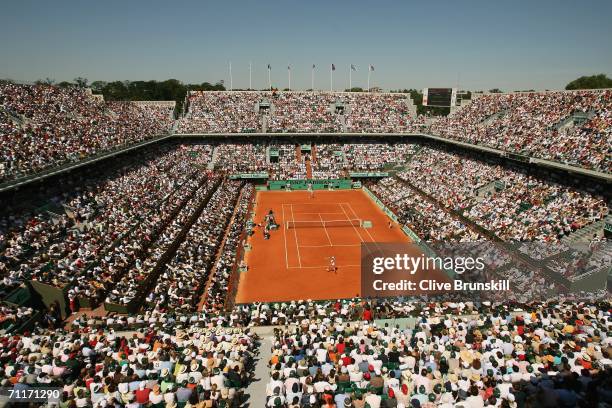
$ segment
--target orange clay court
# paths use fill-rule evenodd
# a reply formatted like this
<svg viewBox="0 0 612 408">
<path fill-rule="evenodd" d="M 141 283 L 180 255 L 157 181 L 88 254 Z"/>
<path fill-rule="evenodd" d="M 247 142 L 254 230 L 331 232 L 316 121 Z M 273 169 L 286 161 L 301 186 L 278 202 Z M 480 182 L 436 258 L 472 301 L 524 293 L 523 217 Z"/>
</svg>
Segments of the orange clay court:
<svg viewBox="0 0 612 408">
<path fill-rule="evenodd" d="M 362 242 L 400 242 L 407 243 L 412 242 L 401 230 L 399 225 L 393 222 L 393 228 L 389 228 L 390 219 L 362 190 L 348 190 L 336 191 L 316 190 L 312 199 L 307 191 L 259 191 L 256 196 L 255 211 L 255 223 L 261 224 L 269 210 L 273 210 L 279 229 L 271 231 L 269 240 L 264 240 L 262 228 L 256 228 L 255 234 L 248 239 L 252 249 L 246 253 L 245 259 L 249 271 L 241 274 L 236 302 L 241 303 L 297 300 L 302 299 L 320 299 L 349 298 L 360 294 L 361 289 L 360 270 L 360 246 Z M 337 269 L 336 273 L 328 270 L 330 256 L 335 257 Z M 359 221 L 372 221 L 372 228 L 361 228 Z M 287 222 L 291 222 L 291 227 L 287 229 Z"/>
</svg>

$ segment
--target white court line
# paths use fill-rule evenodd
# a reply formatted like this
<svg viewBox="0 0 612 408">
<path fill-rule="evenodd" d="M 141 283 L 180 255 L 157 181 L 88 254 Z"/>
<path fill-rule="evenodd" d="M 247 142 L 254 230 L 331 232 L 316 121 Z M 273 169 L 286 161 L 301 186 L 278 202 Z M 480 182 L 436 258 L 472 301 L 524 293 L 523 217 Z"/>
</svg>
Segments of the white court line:
<svg viewBox="0 0 612 408">
<path fill-rule="evenodd" d="M 283 219 L 282 217 L 283 227 L 284 249 L 285 253 L 286 263 L 286 268 L 289 268 L 288 261 L 287 241 L 286 240 L 286 222 L 284 210 L 284 205 L 286 204 L 282 204 L 282 213 Z"/>
<path fill-rule="evenodd" d="M 308 215 L 312 215 L 316 214 L 316 215 L 320 214 L 327 215 L 340 215 L 344 213 L 340 212 L 301 212 L 297 212 L 294 214 L 301 215 L 301 214 Z"/>
<path fill-rule="evenodd" d="M 296 228 L 293 228 L 294 232 L 295 242 L 296 242 L 296 246 L 300 268 L 302 267 L 301 260 L 301 258 L 299 250 L 299 244 L 298 242 Z M 293 204 L 289 204 L 291 207 L 292 220 L 294 223 L 295 225 L 295 221 L 293 211 Z"/>
<path fill-rule="evenodd" d="M 380 251 L 381 249 L 379 243 L 374 239 L 372 235 L 369 231 L 369 229 L 365 228 L 365 230 L 372 240 L 371 242 L 375 244 L 377 249 Z M 348 205 L 352 213 L 356 216 L 357 216 L 357 214 L 352 207 L 353 206 L 349 203 L 344 203 Z"/>
<path fill-rule="evenodd" d="M 290 267 L 287 269 L 325 269 L 329 268 L 329 265 L 326 265 L 322 266 L 314 266 L 294 267 Z M 357 264 L 352 264 L 348 265 L 337 265 L 337 268 L 340 269 L 344 267 L 361 267 L 361 265 Z"/>
<path fill-rule="evenodd" d="M 353 214 L 356 218 L 359 218 L 353 208 L 351 204 L 349 203 L 345 203 L 350 209 Z M 369 229 L 365 228 L 366 233 L 369 235 L 372 240 L 372 242 L 376 242 L 372 235 L 369 231 Z M 375 244 L 378 246 L 378 243 Z"/>
<path fill-rule="evenodd" d="M 324 230 L 328 240 L 330 246 L 333 246 L 332 242 L 327 230 L 323 219 L 319 213 L 319 217 L 322 223 L 323 227 Z"/>
<path fill-rule="evenodd" d="M 334 244 L 330 245 L 301 245 L 301 248 L 315 248 L 334 247 L 359 247 L 362 245 L 360 244 Z"/>
<path fill-rule="evenodd" d="M 365 242 L 363 238 L 356 227 L 353 225 L 352 225 L 352 221 L 351 224 L 353 228 L 356 233 L 361 241 L 361 242 Z M 341 205 L 345 203 L 338 203 L 338 204 L 342 210 L 349 221 L 352 219 L 348 216 L 348 215 L 344 209 L 345 208 Z"/>
<path fill-rule="evenodd" d="M 330 206 L 335 204 L 333 203 L 314 203 L 304 202 L 300 202 L 298 203 L 292 204 L 288 203 L 285 205 L 300 205 L 298 206 L 307 205 L 328 205 Z"/>
</svg>

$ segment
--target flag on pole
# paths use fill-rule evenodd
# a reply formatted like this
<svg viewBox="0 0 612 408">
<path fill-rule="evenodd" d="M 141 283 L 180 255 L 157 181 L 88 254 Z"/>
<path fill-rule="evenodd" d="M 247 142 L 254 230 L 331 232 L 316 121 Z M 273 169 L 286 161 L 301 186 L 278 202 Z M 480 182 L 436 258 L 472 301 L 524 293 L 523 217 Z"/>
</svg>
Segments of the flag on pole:
<svg viewBox="0 0 612 408">
<path fill-rule="evenodd" d="M 374 71 L 375 70 L 373 65 L 370 65 L 369 68 L 370 71 Z"/>
<path fill-rule="evenodd" d="M 289 64 L 287 67 L 288 70 L 291 70 L 291 68 Z"/>
<path fill-rule="evenodd" d="M 356 67 L 354 66 L 356 65 L 351 64 L 351 70 L 353 71 L 357 71 Z"/>
<path fill-rule="evenodd" d="M 331 70 L 334 71 L 336 70 L 334 69 L 336 69 L 334 64 L 332 62 L 331 66 Z"/>
<path fill-rule="evenodd" d="M 314 91 L 314 76 L 315 64 L 312 64 L 311 77 L 311 91 L 315 92 Z"/>
<path fill-rule="evenodd" d="M 268 75 L 268 79 L 269 85 L 270 90 L 272 90 L 271 79 L 271 66 L 269 63 L 267 66 Z"/>
</svg>

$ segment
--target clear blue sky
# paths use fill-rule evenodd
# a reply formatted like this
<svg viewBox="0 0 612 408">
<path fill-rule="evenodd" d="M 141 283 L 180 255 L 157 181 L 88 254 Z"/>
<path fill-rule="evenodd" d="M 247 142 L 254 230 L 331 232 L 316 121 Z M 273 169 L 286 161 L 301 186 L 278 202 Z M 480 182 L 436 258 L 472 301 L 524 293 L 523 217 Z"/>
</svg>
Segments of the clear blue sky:
<svg viewBox="0 0 612 408">
<path fill-rule="evenodd" d="M 375 66 L 371 84 L 387 89 L 456 86 L 457 80 L 464 89 L 486 89 L 497 87 L 505 90 L 559 88 L 578 76 L 602 73 L 612 76 L 612 1 L 517 1 L 438 0 L 434 1 L 343 1 L 339 0 L 181 1 L 134 0 L 14 1 L 3 0 L 0 15 L 0 78 L 28 81 L 49 77 L 59 81 L 82 76 L 92 80 L 178 79 L 190 83 L 229 81 L 228 62 L 232 62 L 234 87 L 248 87 L 248 62 L 253 62 L 253 87 L 260 88 L 267 86 L 266 64 L 271 63 L 273 85 L 287 87 L 287 64 L 292 65 L 292 88 L 310 88 L 310 66 L 317 64 L 315 87 L 329 89 L 329 65 L 335 63 L 334 88 L 348 88 L 348 72 L 351 62 L 359 68 L 353 75 L 353 86 L 366 86 L 368 63 Z"/>
</svg>

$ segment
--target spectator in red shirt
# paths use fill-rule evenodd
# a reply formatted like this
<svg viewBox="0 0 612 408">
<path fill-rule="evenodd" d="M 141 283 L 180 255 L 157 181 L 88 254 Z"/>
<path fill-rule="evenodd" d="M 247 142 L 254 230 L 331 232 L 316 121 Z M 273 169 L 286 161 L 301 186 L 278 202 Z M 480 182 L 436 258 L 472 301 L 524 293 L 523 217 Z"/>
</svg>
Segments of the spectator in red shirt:
<svg viewBox="0 0 612 408">
<path fill-rule="evenodd" d="M 146 387 L 146 382 L 142 381 L 139 386 L 139 389 L 135 391 L 135 393 L 136 401 L 140 404 L 147 404 L 149 401 L 149 395 L 151 391 L 150 389 Z"/>
<path fill-rule="evenodd" d="M 372 321 L 373 320 L 373 316 L 369 306 L 366 306 L 363 313 L 362 318 L 362 320 L 368 321 Z"/>
</svg>

